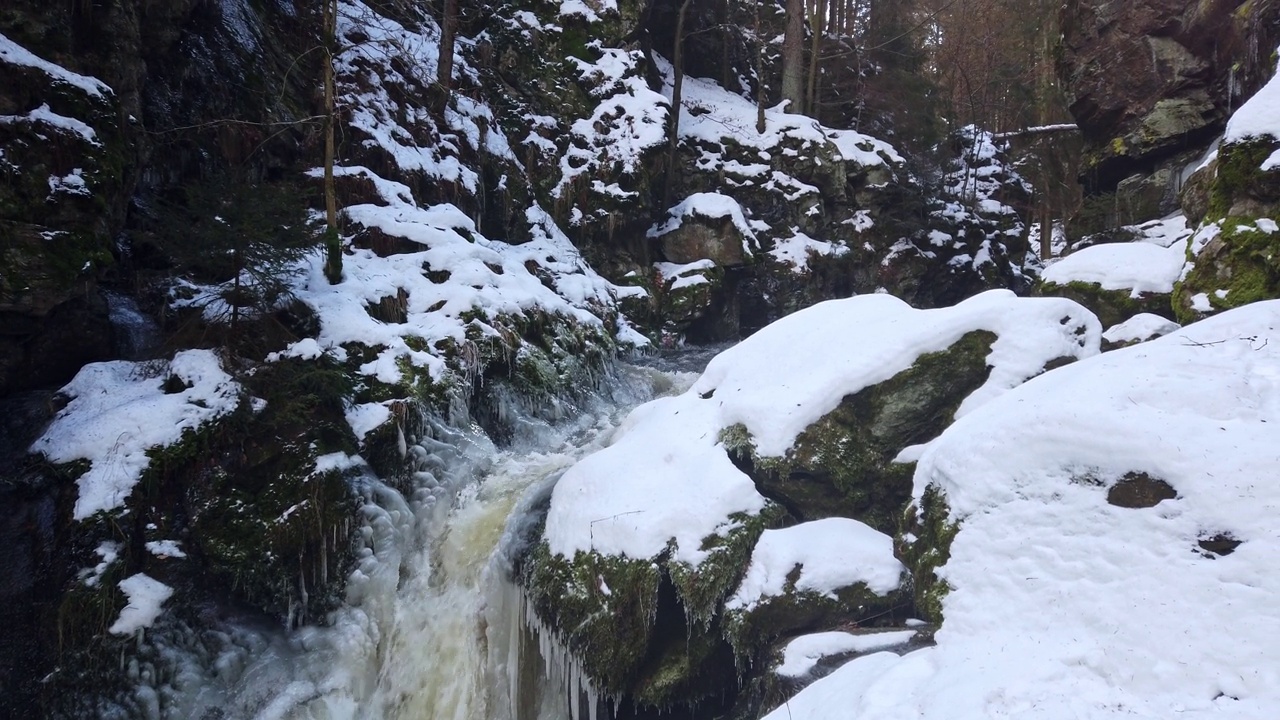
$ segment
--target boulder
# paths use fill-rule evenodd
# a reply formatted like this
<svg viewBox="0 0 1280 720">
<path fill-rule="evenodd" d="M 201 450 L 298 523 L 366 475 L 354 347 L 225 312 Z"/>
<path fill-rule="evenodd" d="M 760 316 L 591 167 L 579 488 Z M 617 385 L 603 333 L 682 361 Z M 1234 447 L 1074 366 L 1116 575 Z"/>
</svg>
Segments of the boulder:
<svg viewBox="0 0 1280 720">
<path fill-rule="evenodd" d="M 1084 180 L 1088 194 L 1111 193 L 1123 179 L 1136 175 L 1148 176 L 1162 167 L 1169 167 L 1180 153 L 1197 152 L 1222 129 L 1231 110 L 1269 79 L 1272 69 L 1265 53 L 1248 52 L 1248 48 L 1274 48 L 1277 40 L 1277 9 L 1268 3 L 1240 3 L 1236 0 L 1142 0 L 1120 3 L 1097 0 L 1071 0 L 1062 6 L 1063 53 L 1059 67 L 1070 103 L 1070 109 L 1086 140 Z"/>
</svg>

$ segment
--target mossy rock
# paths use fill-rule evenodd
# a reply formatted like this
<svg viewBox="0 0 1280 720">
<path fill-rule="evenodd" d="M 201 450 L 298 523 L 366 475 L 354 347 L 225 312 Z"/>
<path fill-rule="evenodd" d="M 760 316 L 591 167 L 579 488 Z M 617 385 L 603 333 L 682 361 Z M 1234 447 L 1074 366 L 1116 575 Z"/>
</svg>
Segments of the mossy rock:
<svg viewBox="0 0 1280 720">
<path fill-rule="evenodd" d="M 942 609 L 943 600 L 950 590 L 950 586 L 938 576 L 936 571 L 950 560 L 951 545 L 960 528 L 958 523 L 950 520 L 950 509 L 944 492 L 934 486 L 929 486 L 917 501 L 908 507 L 901 516 L 901 525 L 896 537 L 896 554 L 909 569 L 912 579 L 911 592 L 917 616 L 937 625 L 944 620 Z"/>
<path fill-rule="evenodd" d="M 998 336 L 985 330 L 966 334 L 946 350 L 921 355 L 912 367 L 883 382 L 845 397 L 837 408 L 802 432 L 784 458 L 757 457 L 749 436 L 741 425 L 726 430 L 723 440 L 737 463 L 753 478 L 760 493 L 784 506 L 797 520 L 806 521 L 835 516 L 854 518 L 890 535 L 896 529 L 900 512 L 910 499 L 912 481 L 910 465 L 891 462 L 904 448 L 934 439 L 950 424 L 961 401 L 985 382 L 990 370 L 985 360 Z"/>
<path fill-rule="evenodd" d="M 1142 313 L 1152 313 L 1171 320 L 1175 319 L 1169 294 L 1143 292 L 1134 298 L 1129 290 L 1105 290 L 1099 284 L 1077 281 L 1061 284 L 1043 281 L 1034 289 L 1034 295 L 1042 297 L 1063 297 L 1074 301 L 1087 308 L 1096 315 L 1104 328 L 1114 326 Z"/>
<path fill-rule="evenodd" d="M 1193 308 L 1193 297 L 1202 294 L 1207 297 L 1212 312 L 1230 309 L 1259 301 L 1280 297 L 1280 232 L 1265 232 L 1254 221 L 1244 218 L 1228 217 L 1222 223 L 1222 229 L 1218 236 L 1208 242 L 1192 260 L 1194 267 L 1176 287 L 1173 306 L 1177 321 L 1183 324 L 1192 322 L 1208 314 Z"/>
<path fill-rule="evenodd" d="M 726 636 L 740 657 L 754 657 L 779 637 L 824 628 L 875 620 L 887 621 L 894 608 L 903 608 L 902 593 L 897 591 L 881 596 L 869 590 L 864 582 L 835 590 L 832 596 L 810 591 L 797 591 L 795 585 L 799 576 L 798 567 L 788 577 L 783 594 L 764 598 L 749 609 L 735 609 L 727 611 L 724 622 Z"/>
<path fill-rule="evenodd" d="M 1217 162 L 1216 174 L 1212 181 L 1206 216 L 1210 220 L 1228 217 L 1254 217 L 1275 215 L 1280 208 L 1280 169 L 1265 171 L 1261 169 L 1262 164 L 1280 147 L 1280 142 L 1269 138 L 1254 138 L 1245 142 L 1225 144 L 1220 147 Z"/>
<path fill-rule="evenodd" d="M 603 692 L 616 696 L 630 694 L 650 651 L 657 622 L 659 588 L 663 575 L 656 561 L 602 555 L 595 552 L 578 552 L 572 560 L 552 553 L 545 540 L 534 547 L 522 565 L 521 582 L 529 602 L 539 617 L 582 662 L 582 667 Z"/>
</svg>

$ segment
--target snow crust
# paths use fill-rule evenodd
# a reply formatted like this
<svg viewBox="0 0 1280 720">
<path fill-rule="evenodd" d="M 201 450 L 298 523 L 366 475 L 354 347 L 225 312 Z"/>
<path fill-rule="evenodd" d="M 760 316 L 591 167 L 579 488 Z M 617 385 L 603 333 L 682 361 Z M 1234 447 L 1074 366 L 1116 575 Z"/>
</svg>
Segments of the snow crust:
<svg viewBox="0 0 1280 720">
<path fill-rule="evenodd" d="M 90 467 L 77 481 L 79 492 L 73 516 L 80 521 L 100 511 L 109 511 L 121 506 L 151 462 L 146 451 L 156 447 L 166 447 L 180 440 L 184 434 L 234 410 L 240 399 L 240 386 L 224 371 L 212 350 L 181 351 L 168 363 L 103 362 L 87 365 L 59 392 L 72 400 L 59 412 L 43 435 L 32 444 L 31 451 L 43 453 L 51 462 L 62 463 L 88 459 Z M 171 375 L 190 387 L 167 394 L 164 385 Z"/>
<path fill-rule="evenodd" d="M 845 396 L 885 380 L 910 367 L 921 354 L 944 350 L 969 331 L 990 330 L 999 336 L 987 361 L 993 368 L 987 383 L 962 404 L 958 416 L 1040 372 L 1046 360 L 1058 357 L 1085 357 L 1096 353 L 1102 329 L 1093 315 L 1076 303 L 1056 298 L 1018 299 L 1010 290 L 987 291 L 952 307 L 919 311 L 893 296 L 878 294 L 821 303 L 770 325 L 713 359 L 691 391 L 702 394 L 716 393 L 725 427 L 742 422 L 751 434 L 759 456 L 781 457 L 804 429 L 834 409 Z"/>
<path fill-rule="evenodd" d="M 150 627 L 161 614 L 163 603 L 173 595 L 173 589 L 143 573 L 139 573 L 119 581 L 118 586 L 128 598 L 128 603 L 114 622 L 108 629 L 109 633 L 125 635 L 131 634 L 140 629 Z"/>
<path fill-rule="evenodd" d="M 1045 281 L 1060 284 L 1079 282 L 1096 284 L 1107 290 L 1128 290 L 1133 298 L 1145 293 L 1171 293 L 1181 273 L 1186 257 L 1187 240 L 1182 240 L 1167 248 L 1144 242 L 1104 244 L 1087 247 L 1069 255 L 1046 268 L 1042 276 Z"/>
<path fill-rule="evenodd" d="M 1141 342 L 1165 335 L 1180 328 L 1179 324 L 1160 316 L 1148 313 L 1141 313 L 1129 319 L 1106 330 L 1103 334 L 1103 339 L 1111 343 L 1130 342 Z"/>
<path fill-rule="evenodd" d="M 651 228 L 646 235 L 651 238 L 658 238 L 676 230 L 690 217 L 701 217 L 713 219 L 729 218 L 744 238 L 743 251 L 749 254 L 751 250 L 751 244 L 757 238 L 747 221 L 742 207 L 734 198 L 715 192 L 701 192 L 692 194 L 670 209 L 666 221 Z"/>
<path fill-rule="evenodd" d="M 781 319 L 716 357 L 687 393 L 640 406 L 621 424 L 614 444 L 570 467 L 553 491 L 544 535 L 552 552 L 569 557 L 582 550 L 646 560 L 664 552 L 674 540 L 674 560 L 697 566 L 704 558 L 702 538 L 734 528 L 733 513 L 756 514 L 766 505 L 749 478 L 734 466 L 720 442 L 720 432 L 740 422 L 748 427 L 759 455 L 782 456 L 802 430 L 834 409 L 845 396 L 908 369 L 921 354 L 945 349 L 968 332 L 985 328 L 999 335 L 987 362 L 994 367 L 987 382 L 962 403 L 962 415 L 1039 372 L 1050 358 L 1096 355 L 1102 330 L 1093 315 L 1076 303 L 1058 298 L 1018 298 L 1008 291 L 990 291 L 949 309 L 917 310 L 889 295 L 869 295 L 822 303 Z"/>
<path fill-rule="evenodd" d="M 791 237 L 777 240 L 768 254 L 778 261 L 792 266 L 793 272 L 804 273 L 808 268 L 808 263 L 811 256 L 841 256 L 850 252 L 847 246 L 832 243 L 815 239 L 802 232 L 796 231 Z"/>
<path fill-rule="evenodd" d="M 811 592 L 835 599 L 837 590 L 863 582 L 874 595 L 883 596 L 899 588 L 905 568 L 895 557 L 892 538 L 854 519 L 833 517 L 804 523 L 783 529 L 765 530 L 756 544 L 746 573 L 740 585 L 724 605 L 726 610 L 750 610 L 770 597 L 788 593 L 788 575 L 799 565 L 801 569 L 794 586 L 795 592 Z"/>
<path fill-rule="evenodd" d="M 800 636 L 790 641 L 783 650 L 783 662 L 774 672 L 779 675 L 792 678 L 806 677 L 824 657 L 849 653 L 867 653 L 905 645 L 918 633 L 914 630 L 893 631 L 856 634 L 840 631 L 816 633 Z"/>
<path fill-rule="evenodd" d="M 0 33 L 0 62 L 15 66 L 35 68 L 48 76 L 53 82 L 72 86 L 92 97 L 101 99 L 113 94 L 111 88 L 101 81 L 93 77 L 77 74 L 37 56 L 4 35 Z"/>
<path fill-rule="evenodd" d="M 915 474 L 916 494 L 931 485 L 944 492 L 960 529 L 941 575 L 953 588 L 944 600 L 937 646 L 903 656 L 875 655 L 858 658 L 801 692 L 768 719 L 975 720 L 982 718 L 1263 718 L 1280 708 L 1280 669 L 1273 657 L 1280 633 L 1280 536 L 1274 520 L 1280 509 L 1280 485 L 1275 482 L 1280 452 L 1280 300 L 1233 309 L 1155 340 L 1053 370 L 958 420 L 925 451 Z M 1178 496 L 1148 509 L 1120 508 L 1107 503 L 1107 489 L 1131 471 L 1168 481 Z M 1232 554 L 1213 557 L 1197 543 L 1223 534 L 1242 542 Z"/>
</svg>

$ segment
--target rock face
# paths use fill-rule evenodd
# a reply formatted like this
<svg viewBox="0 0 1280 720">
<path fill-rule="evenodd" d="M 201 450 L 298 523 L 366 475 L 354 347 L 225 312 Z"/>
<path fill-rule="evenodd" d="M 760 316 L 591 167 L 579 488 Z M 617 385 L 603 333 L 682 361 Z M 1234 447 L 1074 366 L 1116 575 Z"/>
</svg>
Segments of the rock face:
<svg viewBox="0 0 1280 720">
<path fill-rule="evenodd" d="M 938 618 L 945 587 L 935 575 L 955 534 L 942 500 L 916 514 L 912 506 L 912 473 L 923 446 L 944 432 L 965 405 L 980 404 L 1039 370 L 1096 353 L 1101 329 L 1092 314 L 1073 302 L 1055 298 L 1026 299 L 991 291 L 953 308 L 920 311 L 881 294 L 819 304 L 776 322 L 715 359 L 690 391 L 637 408 L 609 447 L 571 467 L 555 486 L 543 529 L 518 564 L 517 575 L 546 640 L 572 653 L 598 691 L 645 718 L 660 712 L 695 712 L 700 716 L 757 717 L 770 686 L 773 651 L 795 634 L 850 627 L 895 627 L 908 617 Z"/>
<path fill-rule="evenodd" d="M 1221 132 L 1230 112 L 1271 76 L 1280 9 L 1271 3 L 1236 0 L 1140 0 L 1122 3 L 1099 0 L 1070 0 L 1062 8 L 1063 50 L 1060 66 L 1073 114 L 1086 140 L 1085 183 L 1089 195 L 1121 191 L 1134 208 L 1130 216 L 1112 219 L 1112 226 L 1151 218 L 1172 210 L 1182 180 L 1181 167 L 1193 159 L 1214 136 Z"/>
</svg>

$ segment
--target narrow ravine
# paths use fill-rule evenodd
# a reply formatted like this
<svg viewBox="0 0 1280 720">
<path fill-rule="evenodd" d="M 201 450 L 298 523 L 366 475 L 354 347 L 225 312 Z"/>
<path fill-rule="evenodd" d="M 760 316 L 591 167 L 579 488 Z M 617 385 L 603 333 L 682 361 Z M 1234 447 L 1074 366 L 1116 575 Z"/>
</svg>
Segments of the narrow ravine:
<svg viewBox="0 0 1280 720">
<path fill-rule="evenodd" d="M 558 667 L 549 671 L 541 655 L 555 653 L 527 630 L 524 606 L 508 575 L 509 553 L 517 551 L 531 509 L 546 497 L 558 476 L 579 458 L 608 444 L 613 432 L 630 408 L 663 394 L 684 391 L 710 354 L 693 352 L 687 357 L 650 360 L 656 367 L 617 363 L 594 392 L 554 424 L 517 413 L 509 419 L 516 429 L 512 442 L 499 449 L 477 425 L 460 429 L 435 421 L 419 433 L 406 432 L 406 452 L 412 465 L 412 490 L 407 498 L 377 478 L 366 477 L 363 540 L 344 604 L 324 627 L 303 627 L 284 640 L 246 628 L 213 663 L 219 675 L 181 693 L 183 717 L 241 717 L 271 720 L 415 719 L 565 720 L 578 714 L 569 710 L 566 688 L 581 684 Z"/>
</svg>

